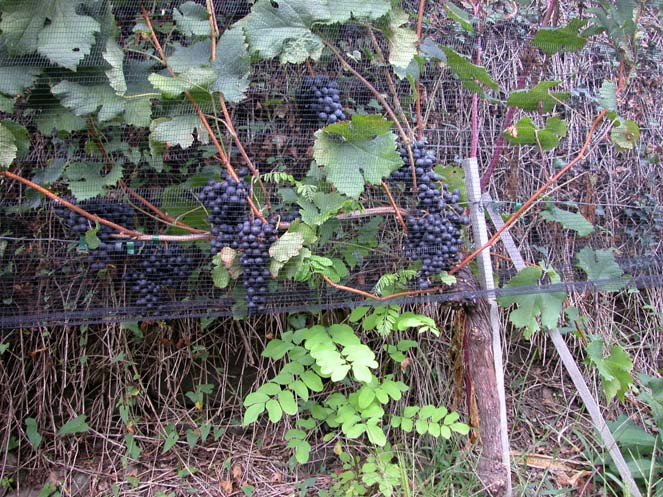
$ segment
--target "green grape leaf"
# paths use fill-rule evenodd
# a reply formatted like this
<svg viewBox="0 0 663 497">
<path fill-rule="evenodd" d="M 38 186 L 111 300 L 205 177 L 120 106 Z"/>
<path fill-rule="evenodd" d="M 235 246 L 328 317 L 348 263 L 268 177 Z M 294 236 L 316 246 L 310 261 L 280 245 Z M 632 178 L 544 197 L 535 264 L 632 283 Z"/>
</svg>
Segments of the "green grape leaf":
<svg viewBox="0 0 663 497">
<path fill-rule="evenodd" d="M 298 232 L 287 232 L 271 245 L 269 252 L 270 257 L 279 262 L 284 263 L 298 255 L 303 247 L 304 242 L 304 238 L 302 234 Z"/>
<path fill-rule="evenodd" d="M 559 208 L 550 203 L 541 213 L 541 217 L 547 221 L 560 223 L 565 229 L 570 229 L 577 232 L 579 236 L 586 236 L 593 232 L 594 226 L 579 212 L 573 212 Z"/>
<path fill-rule="evenodd" d="M 230 29 L 225 31 L 217 43 L 216 60 L 213 64 L 217 74 L 217 80 L 209 87 L 213 91 L 217 91 L 222 93 L 227 101 L 237 103 L 244 99 L 249 83 L 250 57 L 248 53 L 244 32 L 240 29 Z"/>
<path fill-rule="evenodd" d="M 534 292 L 525 294 L 502 296 L 497 299 L 498 303 L 504 308 L 516 303 L 516 307 L 509 315 L 509 319 L 517 328 L 523 328 L 525 338 L 529 339 L 533 333 L 539 330 L 540 326 L 537 318 L 540 318 L 541 324 L 546 328 L 556 328 L 562 311 L 562 307 L 566 297 L 566 292 L 553 292 L 539 293 Z M 504 288 L 533 287 L 538 286 L 543 274 L 543 269 L 531 266 L 522 270 L 506 284 Z M 559 283 L 559 276 L 553 271 L 549 269 L 548 274 L 552 283 Z"/>
<path fill-rule="evenodd" d="M 76 7 L 84 2 L 67 0 L 50 0 L 46 5 L 42 5 L 46 2 L 39 2 L 40 6 L 33 11 L 36 17 L 40 17 L 40 12 L 44 13 L 48 21 L 38 35 L 38 52 L 46 57 L 52 62 L 75 72 L 77 66 L 90 51 L 95 40 L 95 34 L 100 31 L 100 24 L 91 17 L 77 14 Z"/>
<path fill-rule="evenodd" d="M 314 158 L 318 164 L 323 165 L 328 181 L 334 185 L 339 192 L 353 198 L 358 199 L 366 183 L 378 185 L 396 169 L 404 163 L 396 150 L 395 136 L 391 133 L 379 135 L 371 139 L 339 139 L 320 130 L 315 133 Z"/>
<path fill-rule="evenodd" d="M 97 235 L 101 225 L 97 222 L 95 227 L 91 229 L 86 231 L 84 237 L 86 245 L 87 243 L 88 248 L 92 250 L 96 250 L 100 246 L 101 242 Z"/>
<path fill-rule="evenodd" d="M 633 150 L 635 143 L 640 139 L 640 131 L 639 127 L 635 121 L 628 119 L 619 122 L 616 126 L 613 126 L 610 135 L 612 143 L 617 146 L 618 149 L 627 150 Z"/>
<path fill-rule="evenodd" d="M 212 67 L 192 67 L 174 77 L 169 75 L 155 74 L 149 75 L 149 82 L 167 98 L 175 98 L 187 91 L 196 90 L 207 91 L 212 83 L 216 80 L 216 73 Z"/>
<path fill-rule="evenodd" d="M 589 247 L 584 247 L 576 256 L 576 266 L 584 271 L 588 280 L 599 282 L 606 280 L 614 280 L 607 282 L 599 283 L 599 288 L 605 291 L 617 291 L 624 287 L 628 281 L 628 279 L 616 261 L 612 250 L 594 250 Z"/>
<path fill-rule="evenodd" d="M 610 354 L 606 357 L 603 352 L 604 348 L 604 340 L 600 337 L 595 337 L 586 345 L 587 358 L 587 362 L 594 365 L 597 369 L 601 377 L 604 391 L 607 400 L 610 401 L 616 396 L 623 402 L 625 393 L 633 382 L 633 378 L 630 372 L 633 370 L 633 364 L 628 354 L 618 345 L 614 345 L 611 349 Z"/>
<path fill-rule="evenodd" d="M 151 134 L 149 138 L 158 142 L 164 143 L 168 146 L 175 146 L 179 145 L 182 149 L 186 149 L 192 146 L 194 142 L 194 133 L 202 144 L 209 144 L 209 135 L 207 131 L 201 123 L 198 116 L 194 114 L 188 114 L 186 115 L 180 115 L 168 118 L 160 118 L 153 120 L 150 126 Z"/>
<path fill-rule="evenodd" d="M 476 18 L 470 16 L 463 10 L 459 8 L 453 3 L 446 3 L 444 6 L 446 10 L 449 17 L 456 21 L 465 31 L 471 34 L 475 31 L 474 25 L 476 21 Z"/>
<path fill-rule="evenodd" d="M 86 129 L 86 122 L 84 118 L 77 116 L 67 109 L 59 105 L 54 105 L 49 107 L 48 112 L 41 112 L 35 119 L 37 124 L 37 128 L 43 135 L 50 135 L 55 129 L 58 134 L 68 134 L 74 131 L 82 130 Z"/>
<path fill-rule="evenodd" d="M 324 128 L 324 132 L 333 135 L 339 135 L 349 142 L 359 141 L 371 139 L 379 135 L 385 135 L 391 130 L 393 123 L 379 115 L 353 115 L 351 121 L 347 121 L 331 124 Z"/>
<path fill-rule="evenodd" d="M 18 148 L 16 144 L 16 139 L 14 135 L 7 127 L 0 123 L 0 170 L 7 169 L 13 162 L 17 156 Z"/>
<path fill-rule="evenodd" d="M 544 53 L 551 54 L 562 52 L 572 52 L 581 50 L 587 44 L 587 39 L 577 32 L 587 24 L 588 20 L 584 19 L 574 18 L 565 26 L 561 28 L 545 28 L 539 29 L 532 40 L 531 44 L 544 52 Z"/>
<path fill-rule="evenodd" d="M 81 201 L 98 196 L 106 192 L 106 187 L 115 186 L 122 177 L 123 169 L 121 163 L 116 163 L 105 176 L 101 172 L 105 165 L 92 163 L 73 162 L 68 165 L 65 172 L 65 175 L 69 181 L 68 185 L 71 192 L 77 200 Z"/>
<path fill-rule="evenodd" d="M 484 88 L 492 89 L 498 92 L 499 86 L 490 76 L 484 67 L 473 64 L 466 56 L 460 54 L 448 46 L 441 47 L 447 58 L 447 64 L 450 69 L 468 90 L 485 98 Z"/>
<path fill-rule="evenodd" d="M 417 55 L 418 39 L 417 34 L 412 30 L 406 27 L 401 27 L 408 24 L 409 16 L 404 11 L 398 10 L 391 13 L 388 29 L 386 31 L 386 35 L 389 45 L 389 62 L 399 79 L 405 78 L 408 73 L 408 69 L 414 61 L 414 57 Z"/>
<path fill-rule="evenodd" d="M 5 113 L 10 114 L 14 112 L 14 100 L 5 96 L 1 94 L 0 95 L 0 112 L 4 112 Z"/>
<path fill-rule="evenodd" d="M 41 72 L 42 68 L 17 66 L 9 66 L 5 67 L 0 67 L 0 93 L 14 97 L 23 94 L 24 90 L 32 86 Z"/>
<path fill-rule="evenodd" d="M 63 106 L 69 109 L 77 116 L 85 116 L 99 111 L 99 120 L 103 122 L 111 119 L 121 114 L 124 110 L 124 102 L 122 98 L 116 95 L 112 88 L 106 85 L 84 86 L 68 81 L 64 80 L 52 87 L 52 93 L 59 98 Z"/>
<path fill-rule="evenodd" d="M 35 418 L 28 417 L 25 422 L 26 428 L 26 434 L 31 445 L 35 450 L 38 448 L 42 441 L 42 437 L 39 432 Z"/>
<path fill-rule="evenodd" d="M 516 107 L 531 111 L 539 110 L 544 113 L 551 112 L 558 103 L 568 100 L 570 97 L 570 92 L 560 92 L 550 91 L 550 89 L 560 84 L 560 81 L 541 81 L 531 88 L 527 90 L 517 90 L 512 92 L 507 99 L 507 105 Z"/>
<path fill-rule="evenodd" d="M 211 30 L 207 8 L 192 1 L 188 1 L 173 10 L 173 18 L 179 30 L 186 36 L 210 36 Z"/>
<path fill-rule="evenodd" d="M 324 46 L 322 40 L 310 30 L 314 22 L 329 19 L 327 2 L 319 0 L 292 0 L 274 5 L 268 0 L 258 0 L 254 5 L 250 14 L 238 23 L 244 30 L 251 52 L 258 52 L 262 59 L 271 59 L 280 55 L 281 64 L 289 63 L 298 64 L 303 62 L 310 57 L 314 60 L 318 60 Z"/>
<path fill-rule="evenodd" d="M 323 224 L 331 218 L 335 216 L 347 201 L 347 198 L 337 192 L 328 192 L 317 191 L 309 195 L 308 199 L 300 198 L 297 203 L 301 207 L 300 212 L 302 221 L 309 226 L 319 226 Z"/>
<path fill-rule="evenodd" d="M 213 267 L 211 271 L 212 279 L 215 286 L 220 289 L 224 289 L 229 285 L 231 278 L 230 274 L 227 268 L 222 264 L 220 260 L 220 256 L 218 254 L 213 257 Z"/>
<path fill-rule="evenodd" d="M 510 143 L 520 145 L 536 145 L 545 150 L 549 150 L 555 148 L 560 142 L 561 137 L 566 136 L 567 131 L 567 127 L 565 122 L 556 117 L 549 117 L 546 121 L 546 127 L 542 129 L 537 129 L 530 117 L 524 117 L 515 124 L 504 131 L 504 136 Z"/>
<path fill-rule="evenodd" d="M 86 421 L 86 415 L 83 414 L 75 417 L 63 425 L 58 431 L 58 435 L 63 435 L 88 432 L 90 428 Z"/>
<path fill-rule="evenodd" d="M 105 71 L 107 77 L 111 86 L 115 91 L 117 95 L 122 96 L 127 92 L 127 85 L 124 73 L 124 53 L 118 44 L 112 39 L 108 39 L 106 43 L 106 48 L 102 55 L 104 59 L 111 67 Z"/>
<path fill-rule="evenodd" d="M 606 110 L 610 112 L 618 112 L 617 103 L 617 97 L 616 93 L 617 89 L 617 84 L 610 80 L 604 80 L 599 91 L 600 99 L 600 103 L 602 107 Z"/>
<path fill-rule="evenodd" d="M 364 20 L 377 20 L 386 15 L 391 9 L 391 3 L 387 0 L 364 0 L 360 2 L 339 2 L 336 0 L 325 0 L 328 5 L 330 22 L 339 23 L 344 23 L 351 19 Z"/>
</svg>

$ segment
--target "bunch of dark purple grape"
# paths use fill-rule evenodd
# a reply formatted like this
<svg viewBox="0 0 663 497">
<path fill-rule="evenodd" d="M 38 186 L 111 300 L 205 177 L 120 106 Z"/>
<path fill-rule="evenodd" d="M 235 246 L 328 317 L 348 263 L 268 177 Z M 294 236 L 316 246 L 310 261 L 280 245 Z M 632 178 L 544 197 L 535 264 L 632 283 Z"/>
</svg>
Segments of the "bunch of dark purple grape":
<svg viewBox="0 0 663 497">
<path fill-rule="evenodd" d="M 264 312 L 270 274 L 269 267 L 270 261 L 269 248 L 277 240 L 277 233 L 275 228 L 270 222 L 266 223 L 259 219 L 247 220 L 237 227 L 238 248 L 242 253 L 240 257 L 240 264 L 242 269 L 241 280 L 246 291 L 247 312 Z"/>
<path fill-rule="evenodd" d="M 436 161 L 435 155 L 431 150 L 426 147 L 425 141 L 419 140 L 411 145 L 411 149 L 415 164 L 415 171 L 417 179 L 417 183 L 420 183 L 418 178 L 431 171 L 435 165 Z M 398 150 L 403 161 L 404 165 L 392 173 L 390 179 L 403 182 L 407 186 L 412 187 L 412 169 L 407 149 L 405 145 L 401 145 Z"/>
<path fill-rule="evenodd" d="M 338 83 L 325 75 L 318 75 L 313 77 L 307 76 L 303 78 L 301 86 L 297 94 L 297 98 L 299 106 L 306 118 L 317 122 L 322 125 L 326 125 L 345 120 L 346 116 L 342 107 Z"/>
<path fill-rule="evenodd" d="M 448 191 L 448 185 L 442 183 L 440 188 L 441 177 L 433 171 L 436 160 L 434 153 L 426 149 L 425 141 L 418 141 L 411 147 L 415 161 L 415 169 L 417 184 L 417 206 L 405 220 L 409 231 L 405 243 L 405 252 L 407 257 L 414 260 L 421 259 L 422 263 L 417 284 L 418 288 L 425 289 L 431 287 L 430 278 L 451 268 L 458 260 L 459 250 L 462 243 L 462 228 L 469 223 L 469 218 L 464 215 L 464 208 L 459 205 L 460 195 L 459 190 Z M 391 178 L 412 185 L 412 172 L 406 148 L 402 145 L 399 151 L 406 165 L 393 172 Z"/>
<path fill-rule="evenodd" d="M 127 253 L 127 243 L 110 237 L 117 231 L 101 223 L 96 235 L 100 241 L 98 248 L 90 251 L 85 259 L 91 270 L 95 271 L 104 270 L 113 259 Z M 90 213 L 129 229 L 135 229 L 135 211 L 130 205 L 101 199 L 91 199 L 80 202 L 78 206 Z M 83 216 L 57 203 L 54 210 L 59 217 L 63 218 L 68 228 L 81 237 L 87 232 L 95 228 L 96 224 Z"/>
<path fill-rule="evenodd" d="M 154 244 L 147 244 L 137 256 L 138 262 L 130 279 L 131 285 L 130 289 L 135 296 L 135 304 L 152 310 L 158 306 L 159 302 L 164 299 L 163 288 L 168 287 L 178 290 L 186 281 L 196 267 L 194 253 L 177 244 L 167 246 Z"/>
<path fill-rule="evenodd" d="M 246 199 L 248 192 L 247 184 L 241 180 L 237 182 L 230 177 L 226 176 L 225 180 L 219 181 L 210 180 L 199 195 L 199 199 L 208 211 L 208 219 L 213 237 L 211 244 L 211 252 L 214 256 L 225 247 L 237 248 L 236 234 L 238 225 L 248 216 L 248 205 Z"/>
</svg>

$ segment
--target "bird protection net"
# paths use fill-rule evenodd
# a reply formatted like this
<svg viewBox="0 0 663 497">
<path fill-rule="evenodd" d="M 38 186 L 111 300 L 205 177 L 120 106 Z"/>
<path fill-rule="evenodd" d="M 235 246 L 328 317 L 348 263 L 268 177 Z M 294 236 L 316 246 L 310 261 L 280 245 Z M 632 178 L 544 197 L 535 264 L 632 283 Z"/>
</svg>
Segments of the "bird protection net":
<svg viewBox="0 0 663 497">
<path fill-rule="evenodd" d="M 0 327 L 21 327 L 309 310 L 385 302 L 455 302 L 483 297 L 660 286 L 662 277 L 660 246 L 663 216 L 661 204 L 661 35 L 646 30 L 631 49 L 628 84 L 623 84 L 624 61 L 612 38 L 582 31 L 599 22 L 586 11 L 560 18 L 535 34 L 527 17 L 510 4 L 491 6 L 494 21 L 478 23 L 473 11 L 431 0 L 421 12 L 419 2 L 299 0 L 154 1 L 54 0 L 0 3 L 0 195 Z M 494 196 L 489 205 L 503 221 L 518 216 L 510 232 L 537 274 L 518 280 L 501 244 L 490 246 L 499 287 L 491 292 L 456 288 L 452 275 L 473 246 L 463 160 L 476 155 L 482 174 L 482 188 Z M 575 165 L 531 203 L 525 200 L 574 159 Z M 642 19 L 658 21 L 658 11 L 643 9 Z M 607 117 L 596 128 L 591 125 L 604 109 Z"/>
</svg>

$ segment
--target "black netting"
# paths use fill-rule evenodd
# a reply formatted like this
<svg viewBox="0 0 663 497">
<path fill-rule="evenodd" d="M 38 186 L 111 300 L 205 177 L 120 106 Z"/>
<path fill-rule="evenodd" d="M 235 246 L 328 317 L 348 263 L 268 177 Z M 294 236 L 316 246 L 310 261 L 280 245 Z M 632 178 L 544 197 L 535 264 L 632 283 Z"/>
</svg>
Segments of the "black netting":
<svg viewBox="0 0 663 497">
<path fill-rule="evenodd" d="M 425 254 L 409 245 L 380 184 L 366 185 L 360 201 L 338 204 L 339 219 L 321 220 L 338 187 L 353 188 L 353 178 L 320 184 L 324 174 L 314 160 L 316 136 L 322 127 L 365 115 L 386 116 L 378 97 L 327 48 L 320 47 L 319 61 L 297 64 L 247 57 L 250 75 L 237 91 L 225 86 L 228 116 L 223 113 L 216 93 L 207 96 L 188 80 L 206 77 L 207 65 L 173 83 L 156 53 L 138 1 L 98 2 L 78 2 L 70 13 L 82 24 L 93 21 L 100 25 L 83 54 L 66 52 L 67 43 L 25 54 L 16 43 L 29 43 L 5 33 L 0 51 L 0 91 L 3 95 L 2 124 L 19 124 L 27 133 L 26 147 L 20 148 L 10 170 L 86 211 L 126 228 L 129 234 L 92 222 L 22 183 L 7 177 L 0 177 L 0 327 L 237 314 L 355 305 L 366 299 L 332 287 L 319 280 L 298 282 L 296 267 L 279 268 L 291 276 L 284 281 L 272 279 L 266 251 L 274 235 L 265 228 L 242 232 L 242 222 L 254 223 L 258 211 L 280 236 L 298 223 L 320 225 L 304 244 L 318 254 L 341 261 L 339 283 L 368 292 L 374 291 L 382 275 L 413 267 L 434 252 L 442 264 L 429 263 L 434 270 L 448 269 L 466 253 L 472 238 L 465 221 L 467 201 L 453 190 L 464 188 L 461 164 L 470 152 L 472 96 L 440 59 L 423 66 L 420 81 L 424 148 L 432 159 L 420 174 L 440 174 L 449 187 L 441 193 L 458 203 L 459 211 L 445 210 L 437 234 L 462 239 L 463 244 L 430 243 Z M 654 62 L 661 49 L 660 36 L 648 32 L 641 63 L 622 97 L 626 116 L 640 123 L 640 137 L 633 151 L 617 151 L 605 140 L 594 143 L 587 156 L 549 196 L 536 202 L 512 233 L 527 259 L 554 266 L 563 276 L 561 285 L 586 288 L 585 275 L 576 271 L 574 255 L 585 246 L 600 249 L 614 248 L 624 270 L 634 276 L 634 285 L 659 285 L 662 220 L 660 159 L 663 139 L 660 92 L 661 66 Z M 509 92 L 543 80 L 560 81 L 554 91 L 569 92 L 568 100 L 556 110 L 569 126 L 554 152 L 542 152 L 535 146 L 504 148 L 488 187 L 505 219 L 560 167 L 575 156 L 600 105 L 595 98 L 604 81 L 618 75 L 607 40 L 597 39 L 577 53 L 559 54 L 543 65 L 543 55 L 527 47 L 529 25 L 517 17 L 486 26 L 481 40 L 482 61 L 502 91 L 478 103 L 478 161 L 483 172 L 501 146 L 499 138 Z M 325 39 L 414 127 L 418 118 L 412 83 L 389 72 L 389 43 L 360 22 L 320 27 Z M 203 35 L 208 18 L 195 16 L 207 8 L 207 2 L 159 1 L 146 5 L 157 38 L 176 73 L 186 74 L 187 61 L 211 52 L 210 38 Z M 460 28 L 439 5 L 425 18 L 424 38 L 468 56 L 474 55 L 477 40 Z M 387 181 L 396 203 L 410 215 L 409 229 L 432 211 L 421 211 L 406 165 Z M 215 52 L 221 63 L 232 47 L 221 44 L 226 32 L 250 12 L 250 1 L 213 1 L 221 51 Z M 581 213 L 596 225 L 591 234 L 579 236 L 540 218 L 540 212 L 555 207 Z M 245 274 L 219 289 L 221 257 L 214 258 L 225 246 L 236 251 L 235 267 L 244 265 Z M 479 296 L 452 289 L 407 299 L 445 302 Z M 254 289 L 245 279 L 251 266 L 263 268 L 253 276 L 267 283 L 266 290 Z M 501 284 L 512 275 L 508 262 L 495 258 Z M 238 177 L 230 178 L 219 148 L 226 154 Z M 183 98 L 179 83 L 194 96 L 196 107 Z M 414 28 L 413 4 L 402 2 Z M 555 290 L 545 281 L 540 286 L 517 291 Z M 263 32 L 262 52 L 270 50 L 268 32 Z M 254 168 L 263 175 L 261 182 L 252 178 Z M 205 116 L 213 135 L 199 118 Z M 412 138 L 417 129 L 403 129 Z M 54 37 L 66 41 L 66 31 Z M 237 147 L 234 133 L 247 155 Z M 494 250 L 505 256 L 499 243 Z"/>
</svg>

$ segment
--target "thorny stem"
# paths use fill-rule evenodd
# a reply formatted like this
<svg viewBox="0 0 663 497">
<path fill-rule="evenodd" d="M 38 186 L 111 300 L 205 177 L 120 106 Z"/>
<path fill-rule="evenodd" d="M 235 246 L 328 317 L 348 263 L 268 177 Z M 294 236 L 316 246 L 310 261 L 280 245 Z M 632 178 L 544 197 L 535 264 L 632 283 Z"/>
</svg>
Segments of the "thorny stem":
<svg viewBox="0 0 663 497">
<path fill-rule="evenodd" d="M 141 236 L 143 234 L 133 230 L 131 230 L 93 214 L 90 213 L 53 193 L 39 185 L 23 177 L 8 171 L 1 171 L 0 174 L 6 177 L 20 182 L 36 190 L 47 197 L 90 220 L 110 227 L 132 239 Z"/>
<path fill-rule="evenodd" d="M 265 198 L 265 203 L 271 214 L 271 204 L 269 196 L 265 186 L 260 177 L 260 173 L 257 167 L 253 163 L 249 157 L 237 133 L 229 112 L 223 95 L 219 92 L 219 101 L 225 120 L 225 124 L 233 139 L 240 153 L 250 170 L 253 176 L 257 181 L 262 191 Z"/>
<path fill-rule="evenodd" d="M 383 180 L 381 183 L 383 190 L 385 191 L 399 223 L 400 223 L 403 229 L 404 233 L 408 233 L 408 229 L 406 224 L 396 203 L 386 182 Z"/>
<path fill-rule="evenodd" d="M 225 152 L 198 103 L 188 90 L 183 92 L 196 112 L 202 124 L 205 128 L 217 151 L 222 162 L 231 178 L 236 182 L 240 181 Z M 153 27 L 149 14 L 141 4 L 141 9 L 142 15 L 150 32 L 152 42 L 168 72 L 174 77 L 177 77 L 172 69 L 167 63 L 167 59 Z M 250 196 L 247 196 L 247 201 L 254 214 L 264 222 L 268 222 L 256 206 Z"/>
<path fill-rule="evenodd" d="M 326 47 L 330 49 L 344 67 L 348 70 L 365 85 L 369 89 L 384 108 L 394 123 L 400 135 L 407 150 L 412 172 L 413 186 L 413 191 L 417 192 L 417 185 L 415 167 L 415 163 L 409 139 L 393 110 L 383 95 L 365 78 L 348 63 L 340 52 L 330 43 L 323 39 L 322 40 Z"/>
<path fill-rule="evenodd" d="M 548 187 L 554 183 L 584 157 L 589 146 L 592 137 L 597 127 L 608 112 L 603 109 L 594 120 L 589 130 L 585 141 L 575 158 L 571 161 L 547 181 L 533 194 L 529 198 L 505 223 L 487 242 L 466 257 L 448 273 L 454 274 L 470 262 L 485 249 L 492 246 L 499 238 L 503 232 L 516 222 L 538 197 L 548 189 Z"/>
</svg>

